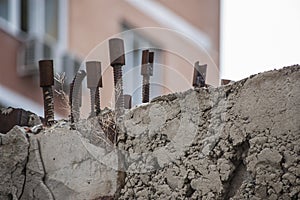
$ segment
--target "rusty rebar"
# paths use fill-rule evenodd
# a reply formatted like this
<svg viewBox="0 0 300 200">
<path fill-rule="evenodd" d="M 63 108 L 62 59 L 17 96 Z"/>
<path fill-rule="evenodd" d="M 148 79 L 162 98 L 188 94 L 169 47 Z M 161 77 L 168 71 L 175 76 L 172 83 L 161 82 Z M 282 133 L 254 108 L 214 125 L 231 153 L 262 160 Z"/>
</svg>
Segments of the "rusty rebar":
<svg viewBox="0 0 300 200">
<path fill-rule="evenodd" d="M 52 87 L 54 84 L 54 82 L 53 61 L 51 60 L 40 60 L 39 63 L 40 81 L 40 85 L 43 89 L 44 109 L 44 114 L 45 122 L 46 126 L 50 126 L 55 123 L 54 122 L 54 111 L 53 92 Z"/>
<path fill-rule="evenodd" d="M 125 94 L 124 97 L 124 108 L 127 109 L 131 109 L 132 105 L 132 96 L 127 94 Z"/>
<path fill-rule="evenodd" d="M 201 65 L 199 65 L 199 61 L 197 61 L 194 66 L 193 84 L 193 85 L 195 88 L 200 87 L 205 87 L 206 83 L 206 78 L 207 64 Z"/>
<path fill-rule="evenodd" d="M 117 116 L 117 117 L 121 116 L 124 112 L 124 102 L 123 89 L 122 72 L 122 66 L 120 65 L 115 65 L 113 68 L 114 77 L 115 93 L 115 108 Z"/>
<path fill-rule="evenodd" d="M 95 106 L 96 98 L 96 88 L 90 88 L 90 107 L 91 111 L 90 113 L 90 117 L 94 117 L 96 115 L 95 110 L 96 104 Z"/>
<path fill-rule="evenodd" d="M 79 120 L 80 116 L 80 112 L 81 100 L 82 99 L 81 94 L 82 86 L 82 82 L 86 75 L 85 71 L 83 70 L 81 70 L 77 72 L 70 86 L 69 105 L 70 103 L 71 110 L 70 115 L 70 119 L 71 123 L 75 123 L 74 122 Z"/>
<path fill-rule="evenodd" d="M 96 115 L 99 115 L 101 111 L 101 107 L 99 106 L 101 105 L 100 102 L 101 104 L 100 99 L 100 94 L 99 87 L 97 87 L 95 93 L 95 109 Z"/>
<path fill-rule="evenodd" d="M 116 38 L 114 38 L 109 40 L 109 44 L 110 56 L 111 65 L 113 68 L 114 79 L 115 93 L 115 114 L 117 119 L 122 115 L 124 114 L 124 100 L 123 91 L 122 70 L 122 66 L 125 65 L 124 44 L 122 39 Z"/>
<path fill-rule="evenodd" d="M 99 114 L 101 112 L 100 105 L 100 98 L 99 87 L 102 87 L 101 67 L 101 62 L 97 61 L 88 61 L 87 63 L 86 61 L 87 79 L 87 86 L 90 90 L 90 97 L 91 103 L 90 101 L 91 110 L 90 117 L 92 117 Z"/>
<path fill-rule="evenodd" d="M 143 50 L 142 54 L 142 58 L 141 75 L 143 76 L 142 91 L 142 103 L 146 103 L 149 102 L 150 98 L 150 76 L 154 75 L 153 74 L 153 66 L 154 56 L 154 52 L 149 52 L 149 50 Z"/>
<path fill-rule="evenodd" d="M 150 82 L 149 84 L 150 77 L 148 76 L 143 76 L 142 94 L 142 103 L 146 103 L 149 102 L 150 96 Z"/>
</svg>

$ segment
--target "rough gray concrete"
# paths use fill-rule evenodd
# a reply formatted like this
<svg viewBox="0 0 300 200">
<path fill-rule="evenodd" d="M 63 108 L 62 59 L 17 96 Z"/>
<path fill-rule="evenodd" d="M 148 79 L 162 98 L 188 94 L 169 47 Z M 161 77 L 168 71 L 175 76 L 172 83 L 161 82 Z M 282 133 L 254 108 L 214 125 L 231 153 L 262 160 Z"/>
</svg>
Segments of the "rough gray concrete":
<svg viewBox="0 0 300 200">
<path fill-rule="evenodd" d="M 127 111 L 117 129 L 119 133 L 117 147 L 113 143 L 116 131 L 112 112 L 107 110 L 98 117 L 80 121 L 73 126 L 77 130 L 71 130 L 68 122 L 61 121 L 50 128 L 46 128 L 37 134 L 28 133 L 25 128 L 16 126 L 6 134 L 0 134 L 0 200 L 30 199 L 53 200 L 111 199 L 117 197 L 121 199 L 280 199 L 300 199 L 300 145 L 300 65 L 282 69 L 259 74 L 232 84 L 216 88 L 203 88 L 155 98 L 152 102 Z"/>
<path fill-rule="evenodd" d="M 29 143 L 27 139 L 22 130 L 18 127 L 14 127 L 10 132 L 5 135 L 0 134 L 0 190 L 0 200 L 18 199 L 23 194 L 24 190 L 24 183 L 26 180 L 25 171 L 25 167 L 28 161 L 28 157 Z"/>
<path fill-rule="evenodd" d="M 0 199 L 13 199 L 30 200 L 34 199 L 45 200 L 58 200 L 62 199 L 67 200 L 96 199 L 100 199 L 103 197 L 112 197 L 116 194 L 118 179 L 118 173 L 116 170 L 118 167 L 117 157 L 109 154 L 117 155 L 114 149 L 106 140 L 98 123 L 94 123 L 94 120 L 83 120 L 77 124 L 79 130 L 70 130 L 70 124 L 64 122 L 60 122 L 54 126 L 43 131 L 36 135 L 27 133 L 24 128 L 16 126 L 11 131 L 4 135 L 0 133 L 0 195 Z M 106 163 L 110 163 L 108 168 Z"/>
<path fill-rule="evenodd" d="M 154 100 L 149 104 L 132 110 L 126 114 L 123 126 L 124 132 L 119 137 L 119 147 L 124 150 L 127 167 L 127 175 L 120 199 L 261 199 L 300 199 L 300 156 L 300 66 L 293 66 L 276 71 L 272 71 L 256 75 L 232 84 L 216 88 L 192 90 L 183 93 L 160 97 Z"/>
</svg>

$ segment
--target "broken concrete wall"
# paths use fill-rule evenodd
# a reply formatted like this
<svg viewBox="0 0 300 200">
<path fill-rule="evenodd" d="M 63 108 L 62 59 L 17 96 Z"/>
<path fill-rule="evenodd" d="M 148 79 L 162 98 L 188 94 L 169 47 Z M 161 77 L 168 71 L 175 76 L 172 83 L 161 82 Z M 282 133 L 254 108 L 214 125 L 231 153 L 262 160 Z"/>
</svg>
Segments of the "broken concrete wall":
<svg viewBox="0 0 300 200">
<path fill-rule="evenodd" d="M 300 199 L 300 168 L 299 164 L 300 142 L 300 66 L 295 66 L 276 71 L 259 74 L 233 84 L 215 88 L 192 90 L 179 94 L 174 94 L 157 98 L 148 105 L 139 107 L 126 114 L 124 122 L 124 133 L 120 135 L 119 147 L 124 150 L 126 156 L 127 170 L 126 184 L 121 192 L 121 199 L 230 199 Z"/>
<path fill-rule="evenodd" d="M 16 199 L 25 200 L 34 199 L 47 200 L 62 199 L 66 200 L 83 199 L 97 199 L 101 197 L 113 197 L 116 192 L 118 176 L 117 169 L 117 159 L 109 155 L 115 152 L 103 134 L 99 125 L 92 120 L 84 120 L 78 123 L 77 130 L 70 130 L 70 124 L 62 121 L 50 128 L 36 135 L 27 132 L 21 127 L 17 126 L 5 135 L 0 134 L 0 153 L 1 166 L 0 175 L 0 199 Z M 111 163 L 108 168 L 105 163 Z"/>
<path fill-rule="evenodd" d="M 20 129 L 16 127 L 10 131 L 8 135 L 0 135 L 0 145 L 1 143 L 0 150 L 0 199 L 6 200 L 11 199 L 17 199 L 22 195 L 23 191 L 24 182 L 26 181 L 25 171 L 25 166 L 28 161 L 28 155 L 29 143 L 26 137 Z"/>
<path fill-rule="evenodd" d="M 102 130 L 99 122 L 105 118 L 101 115 L 87 120 L 82 120 L 75 125 L 76 130 L 72 130 L 69 122 L 61 121 L 37 134 L 28 133 L 23 127 L 15 127 L 6 134 L 0 134 L 0 199 L 75 199 L 108 199 L 112 198 L 129 199 L 284 199 L 300 199 L 300 181 L 299 161 L 300 147 L 300 66 L 294 66 L 283 69 L 259 74 L 235 83 L 217 88 L 202 88 L 155 98 L 152 102 L 127 111 L 118 127 L 119 131 L 117 148 L 111 142 L 113 137 L 107 138 L 113 129 L 113 123 Z M 107 135 L 104 130 L 109 130 Z"/>
</svg>

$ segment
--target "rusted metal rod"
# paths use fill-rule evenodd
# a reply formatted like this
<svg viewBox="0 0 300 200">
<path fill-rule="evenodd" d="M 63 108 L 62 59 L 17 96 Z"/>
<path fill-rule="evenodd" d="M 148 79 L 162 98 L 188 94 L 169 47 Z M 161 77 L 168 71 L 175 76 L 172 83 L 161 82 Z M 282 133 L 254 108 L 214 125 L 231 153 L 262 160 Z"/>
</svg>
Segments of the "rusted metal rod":
<svg viewBox="0 0 300 200">
<path fill-rule="evenodd" d="M 201 87 L 205 87 L 206 83 L 206 78 L 207 64 L 201 65 L 199 65 L 199 61 L 197 61 L 194 66 L 194 71 L 193 82 L 193 86 L 196 88 Z"/>
<path fill-rule="evenodd" d="M 43 90 L 44 108 L 44 115 L 46 126 L 50 126 L 54 124 L 54 111 L 53 92 L 52 87 L 54 84 L 54 82 L 53 61 L 51 60 L 40 60 L 39 62 L 40 82 L 40 88 L 41 86 Z"/>
<path fill-rule="evenodd" d="M 91 117 L 92 117 L 99 114 L 101 110 L 100 109 L 100 98 L 99 87 L 102 87 L 101 68 L 101 62 L 97 61 L 88 61 L 87 63 L 86 61 L 87 79 L 87 86 L 90 90 L 91 108 L 90 118 Z"/>
<path fill-rule="evenodd" d="M 95 98 L 95 107 L 96 115 L 99 115 L 101 111 L 101 107 L 99 106 L 101 106 L 100 101 L 100 90 L 99 92 L 100 86 L 102 89 L 102 80 L 100 77 L 101 81 L 101 87 L 100 85 L 100 81 L 99 79 L 99 84 L 97 88 L 96 87 Z"/>
<path fill-rule="evenodd" d="M 142 55 L 142 60 L 141 75 L 143 76 L 142 93 L 142 102 L 145 103 L 149 102 L 150 96 L 150 76 L 153 76 L 153 66 L 154 56 L 154 52 L 149 52 L 149 50 L 143 50 Z"/>
<path fill-rule="evenodd" d="M 131 109 L 132 105 L 132 96 L 127 94 L 125 94 L 124 97 L 124 108 L 127 109 Z"/>
<path fill-rule="evenodd" d="M 114 77 L 115 95 L 115 107 L 116 117 L 117 119 L 122 115 L 124 114 L 124 100 L 123 91 L 122 70 L 122 66 L 125 65 L 124 44 L 123 40 L 118 38 L 114 38 L 109 40 L 109 45 L 110 59 L 111 65 L 113 68 Z"/>
<path fill-rule="evenodd" d="M 71 122 L 72 123 L 73 123 L 79 120 L 80 116 L 80 110 L 82 98 L 81 92 L 82 90 L 82 82 L 86 75 L 85 71 L 83 70 L 81 70 L 77 72 L 70 86 L 69 104 L 71 108 L 70 118 Z"/>
</svg>

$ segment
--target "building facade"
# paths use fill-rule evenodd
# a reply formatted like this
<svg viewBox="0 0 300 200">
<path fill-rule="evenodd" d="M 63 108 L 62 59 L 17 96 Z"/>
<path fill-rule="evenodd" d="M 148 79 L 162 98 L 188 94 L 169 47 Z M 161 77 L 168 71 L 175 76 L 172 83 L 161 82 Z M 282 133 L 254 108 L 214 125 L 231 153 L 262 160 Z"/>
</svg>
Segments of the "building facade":
<svg viewBox="0 0 300 200">
<path fill-rule="evenodd" d="M 141 104 L 141 77 L 140 73 L 141 55 L 142 50 L 148 48 L 155 52 L 154 74 L 151 78 L 152 82 L 151 98 L 156 96 L 173 92 L 183 91 L 192 87 L 193 64 L 197 61 L 203 64 L 208 64 L 207 83 L 215 86 L 219 84 L 219 48 L 220 4 L 219 0 L 190 0 L 186 1 L 174 0 L 85 0 L 0 0 L 0 71 L 1 98 L 0 103 L 4 106 L 15 106 L 24 107 L 18 99 L 22 99 L 30 109 L 42 115 L 42 98 L 37 68 L 37 62 L 41 59 L 53 59 L 56 73 L 65 73 L 66 77 L 64 84 L 57 83 L 56 90 L 60 90 L 62 85 L 67 92 L 68 85 L 79 68 L 84 69 L 84 61 L 93 60 L 99 60 L 102 64 L 103 87 L 101 91 L 101 107 L 113 107 L 113 82 L 112 69 L 109 65 L 109 59 L 107 42 L 110 37 L 123 37 L 125 44 L 126 56 L 126 64 L 123 68 L 124 74 L 124 92 L 133 96 L 133 105 Z M 67 108 L 66 102 L 57 95 L 57 113 L 65 115 Z M 83 94 L 83 102 L 88 102 L 88 91 L 84 89 Z M 85 103 L 83 107 L 84 112 L 88 113 L 89 104 Z"/>
</svg>

